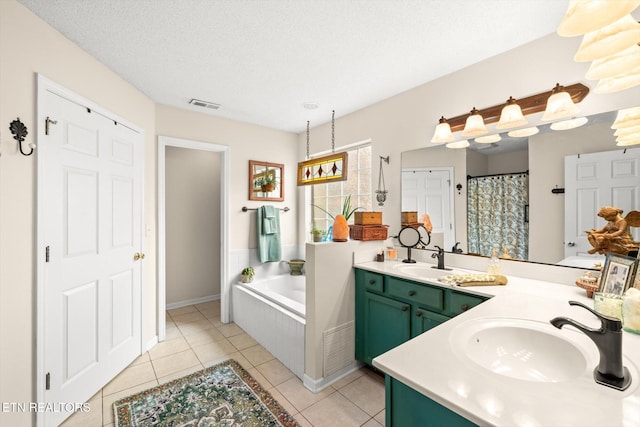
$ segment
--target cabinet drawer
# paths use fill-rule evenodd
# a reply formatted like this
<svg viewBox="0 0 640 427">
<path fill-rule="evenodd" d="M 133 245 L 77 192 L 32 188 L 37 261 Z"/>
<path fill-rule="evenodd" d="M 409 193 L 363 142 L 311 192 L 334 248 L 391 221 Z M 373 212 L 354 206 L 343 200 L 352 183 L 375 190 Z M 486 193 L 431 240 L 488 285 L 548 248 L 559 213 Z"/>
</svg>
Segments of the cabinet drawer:
<svg viewBox="0 0 640 427">
<path fill-rule="evenodd" d="M 450 310 L 453 316 L 455 316 L 485 301 L 485 298 L 473 295 L 454 292 L 452 292 L 451 297 L 451 308 Z"/>
<path fill-rule="evenodd" d="M 388 277 L 387 295 L 397 297 L 407 301 L 415 302 L 425 306 L 439 310 L 444 310 L 444 299 L 445 291 L 442 289 L 405 281 L 391 277 Z"/>
<path fill-rule="evenodd" d="M 364 271 L 363 277 L 365 281 L 363 281 L 366 290 L 371 291 L 371 290 L 379 292 L 383 292 L 383 282 L 384 276 L 368 271 Z"/>
</svg>

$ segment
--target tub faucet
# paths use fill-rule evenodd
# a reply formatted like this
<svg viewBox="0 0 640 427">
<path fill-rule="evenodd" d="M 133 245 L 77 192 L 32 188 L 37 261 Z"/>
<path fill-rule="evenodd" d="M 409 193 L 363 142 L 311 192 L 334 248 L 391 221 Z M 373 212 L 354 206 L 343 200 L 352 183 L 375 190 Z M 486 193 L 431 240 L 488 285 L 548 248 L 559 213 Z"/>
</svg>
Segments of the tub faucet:
<svg viewBox="0 0 640 427">
<path fill-rule="evenodd" d="M 599 364 L 594 370 L 594 378 L 597 383 L 611 387 L 622 391 L 629 387 L 631 381 L 631 377 L 628 369 L 623 366 L 622 355 L 622 323 L 618 319 L 601 314 L 581 303 L 574 301 L 569 301 L 569 305 L 583 307 L 597 316 L 601 323 L 600 329 L 590 328 L 572 319 L 565 317 L 556 317 L 549 322 L 559 330 L 565 325 L 569 325 L 573 326 L 588 336 L 597 346 L 600 356 Z"/>
<path fill-rule="evenodd" d="M 444 263 L 444 258 L 445 254 L 444 249 L 436 245 L 435 248 L 437 248 L 437 252 L 432 254 L 431 257 L 433 258 L 437 258 L 437 269 L 446 270 Z"/>
</svg>

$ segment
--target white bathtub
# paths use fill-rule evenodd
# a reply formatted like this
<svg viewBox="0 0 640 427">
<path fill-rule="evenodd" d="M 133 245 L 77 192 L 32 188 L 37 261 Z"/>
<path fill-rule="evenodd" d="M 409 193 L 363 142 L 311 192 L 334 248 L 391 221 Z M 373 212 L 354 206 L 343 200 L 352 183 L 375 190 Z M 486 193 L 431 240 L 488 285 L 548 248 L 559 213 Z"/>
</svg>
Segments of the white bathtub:
<svg viewBox="0 0 640 427">
<path fill-rule="evenodd" d="M 249 283 L 237 283 L 232 288 L 232 311 L 233 321 L 270 352 L 302 380 L 304 373 L 304 339 L 305 317 L 305 276 L 279 275 Z"/>
</svg>

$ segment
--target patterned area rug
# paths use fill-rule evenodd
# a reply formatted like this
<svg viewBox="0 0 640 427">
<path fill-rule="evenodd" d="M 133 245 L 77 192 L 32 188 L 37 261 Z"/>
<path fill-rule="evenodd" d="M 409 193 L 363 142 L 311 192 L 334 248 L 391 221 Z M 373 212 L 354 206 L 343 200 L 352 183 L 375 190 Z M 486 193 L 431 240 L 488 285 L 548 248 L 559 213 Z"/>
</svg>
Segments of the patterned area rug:
<svg viewBox="0 0 640 427">
<path fill-rule="evenodd" d="M 116 427 L 168 426 L 177 427 L 248 426 L 271 426 L 300 427 L 293 417 L 234 360 L 230 359 L 219 364 L 115 402 L 114 406 Z"/>
</svg>

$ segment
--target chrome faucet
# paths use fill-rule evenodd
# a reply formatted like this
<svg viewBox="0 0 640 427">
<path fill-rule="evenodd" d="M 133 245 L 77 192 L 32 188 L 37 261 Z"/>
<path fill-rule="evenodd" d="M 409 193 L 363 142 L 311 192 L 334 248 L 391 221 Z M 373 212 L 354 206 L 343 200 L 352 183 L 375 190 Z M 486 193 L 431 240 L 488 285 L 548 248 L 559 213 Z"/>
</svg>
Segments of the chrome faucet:
<svg viewBox="0 0 640 427">
<path fill-rule="evenodd" d="M 433 267 L 442 270 L 446 270 L 444 262 L 445 253 L 444 249 L 436 245 L 435 247 L 438 251 L 437 252 L 432 254 L 431 257 L 433 258 L 437 258 L 437 267 Z"/>
<path fill-rule="evenodd" d="M 572 319 L 565 317 L 556 317 L 549 322 L 559 330 L 565 325 L 569 325 L 573 326 L 588 336 L 597 346 L 600 356 L 600 360 L 598 365 L 594 370 L 594 378 L 597 383 L 611 387 L 622 391 L 629 387 L 631 381 L 631 377 L 628 369 L 623 366 L 622 355 L 622 323 L 618 319 L 601 314 L 581 303 L 574 301 L 569 301 L 569 305 L 582 307 L 595 314 L 602 323 L 599 329 L 590 328 Z"/>
</svg>

